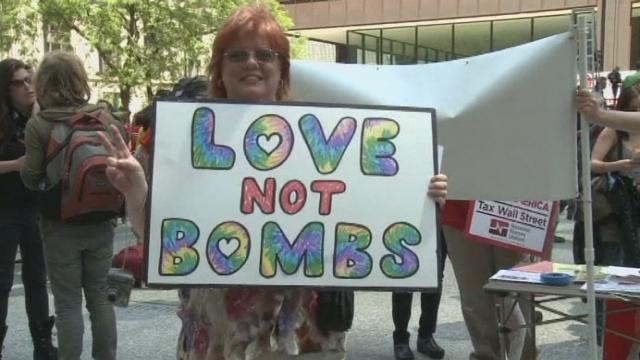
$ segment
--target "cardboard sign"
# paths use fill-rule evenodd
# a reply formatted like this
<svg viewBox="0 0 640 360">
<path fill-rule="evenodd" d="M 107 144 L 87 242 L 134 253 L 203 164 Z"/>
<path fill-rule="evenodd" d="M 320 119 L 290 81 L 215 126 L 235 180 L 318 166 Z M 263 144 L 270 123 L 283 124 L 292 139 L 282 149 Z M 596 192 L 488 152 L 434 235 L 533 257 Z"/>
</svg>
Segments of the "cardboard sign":
<svg viewBox="0 0 640 360">
<path fill-rule="evenodd" d="M 428 288 L 437 286 L 437 209 L 426 193 L 428 184 L 436 169 L 434 111 L 429 109 L 370 107 L 340 107 L 335 105 L 284 103 L 243 104 L 228 102 L 189 103 L 160 101 L 156 103 L 156 119 L 147 236 L 147 280 L 150 285 L 215 285 L 318 286 L 361 288 Z"/>
<path fill-rule="evenodd" d="M 558 208 L 552 201 L 486 201 L 480 200 L 474 202 L 469 212 L 466 229 L 466 233 L 468 237 L 488 244 L 507 248 L 517 251 L 536 255 L 548 260 L 553 239 Z"/>
</svg>

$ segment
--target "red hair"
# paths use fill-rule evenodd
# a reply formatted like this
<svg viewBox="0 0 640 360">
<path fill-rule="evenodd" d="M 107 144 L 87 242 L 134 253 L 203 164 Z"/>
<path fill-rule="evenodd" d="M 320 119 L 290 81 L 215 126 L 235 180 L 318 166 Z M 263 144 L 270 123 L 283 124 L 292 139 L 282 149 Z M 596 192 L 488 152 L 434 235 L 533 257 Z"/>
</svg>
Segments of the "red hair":
<svg viewBox="0 0 640 360">
<path fill-rule="evenodd" d="M 212 96 L 218 98 L 227 98 L 227 93 L 221 81 L 222 77 L 222 62 L 224 53 L 230 48 L 239 36 L 247 34 L 257 37 L 261 36 L 267 39 L 270 47 L 278 52 L 280 65 L 282 83 L 276 93 L 276 99 L 281 100 L 289 97 L 290 85 L 290 46 L 283 29 L 277 22 L 267 7 L 261 4 L 242 7 L 229 17 L 217 33 L 213 44 L 211 60 L 207 68 L 209 79 L 209 91 Z"/>
</svg>

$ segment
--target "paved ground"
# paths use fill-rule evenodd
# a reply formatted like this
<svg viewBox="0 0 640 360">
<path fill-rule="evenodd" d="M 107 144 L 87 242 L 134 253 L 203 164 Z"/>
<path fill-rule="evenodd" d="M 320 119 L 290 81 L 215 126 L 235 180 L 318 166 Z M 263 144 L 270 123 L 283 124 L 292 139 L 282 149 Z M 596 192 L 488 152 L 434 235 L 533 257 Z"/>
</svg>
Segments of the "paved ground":
<svg viewBox="0 0 640 360">
<path fill-rule="evenodd" d="M 178 302 L 175 291 L 142 289 L 134 291 L 129 308 L 117 308 L 119 342 L 118 359 L 153 359 L 164 360 L 175 359 L 175 349 L 179 327 L 179 321 L 175 314 Z M 356 317 L 348 338 L 348 359 L 374 360 L 393 359 L 391 334 L 392 330 L 390 293 L 361 292 L 356 294 Z M 451 267 L 448 262 L 445 269 L 444 290 L 439 316 L 439 322 L 436 338 L 446 350 L 448 359 L 467 359 L 471 346 L 459 307 L 459 295 Z M 559 323 L 538 328 L 538 341 L 544 359 L 578 359 L 587 357 L 586 326 L 575 323 Z M 32 350 L 24 308 L 24 295 L 19 274 L 20 267 L 17 263 L 15 285 L 10 299 L 9 328 L 3 354 L 9 360 L 29 360 Z M 569 241 L 554 244 L 553 259 L 559 262 L 572 262 L 571 247 L 571 231 L 573 224 L 562 220 L 556 233 Z M 135 241 L 124 227 L 119 227 L 116 245 L 119 249 Z M 584 311 L 584 305 L 579 301 L 568 301 L 560 304 L 560 307 L 573 313 Z M 90 359 L 90 336 L 88 316 L 85 312 L 86 335 L 84 340 L 85 348 L 84 359 Z M 419 301 L 414 301 L 411 329 L 413 334 L 417 334 L 417 321 L 419 314 Z M 544 313 L 545 319 L 551 319 L 555 315 Z M 419 354 L 417 359 L 428 359 Z M 310 356 L 300 360 L 312 360 Z"/>
</svg>

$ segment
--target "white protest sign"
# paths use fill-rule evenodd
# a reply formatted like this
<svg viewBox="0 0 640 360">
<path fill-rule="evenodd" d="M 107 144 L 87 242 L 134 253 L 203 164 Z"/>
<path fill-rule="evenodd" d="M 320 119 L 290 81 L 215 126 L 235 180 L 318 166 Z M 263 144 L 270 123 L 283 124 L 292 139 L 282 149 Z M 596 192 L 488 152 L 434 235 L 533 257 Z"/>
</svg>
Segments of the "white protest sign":
<svg viewBox="0 0 640 360">
<path fill-rule="evenodd" d="M 322 106 L 318 104 L 243 104 L 227 102 L 190 103 L 157 101 L 148 226 L 148 284 L 153 285 L 246 285 L 375 288 L 428 288 L 437 286 L 437 228 L 435 203 L 426 196 L 428 184 L 436 169 L 434 114 L 430 109 L 404 108 Z"/>
<path fill-rule="evenodd" d="M 549 258 L 555 227 L 557 208 L 552 201 L 519 201 L 513 202 L 491 201 L 475 201 L 468 217 L 466 233 L 469 238 L 493 245 L 508 248 L 513 250 L 540 256 L 545 259 Z"/>
<path fill-rule="evenodd" d="M 441 171 L 449 176 L 449 199 L 538 200 L 553 200 L 575 198 L 577 194 L 576 125 L 575 92 L 577 75 L 575 38 L 569 33 L 553 36 L 512 48 L 453 61 L 416 65 L 370 65 L 319 63 L 299 61 L 292 62 L 292 81 L 295 100 L 373 105 L 434 107 L 437 113 L 438 129 L 438 142 L 446 148 Z"/>
</svg>

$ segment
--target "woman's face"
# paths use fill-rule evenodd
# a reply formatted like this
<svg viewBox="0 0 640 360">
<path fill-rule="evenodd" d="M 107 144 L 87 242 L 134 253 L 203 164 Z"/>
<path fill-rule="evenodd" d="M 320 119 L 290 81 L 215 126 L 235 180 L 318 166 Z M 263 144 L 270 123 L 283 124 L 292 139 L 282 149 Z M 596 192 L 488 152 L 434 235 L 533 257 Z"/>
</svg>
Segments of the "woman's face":
<svg viewBox="0 0 640 360">
<path fill-rule="evenodd" d="M 10 81 L 9 90 L 9 94 L 13 107 L 19 110 L 23 110 L 30 109 L 33 105 L 36 98 L 34 89 L 32 83 L 32 73 L 25 69 L 19 69 L 13 73 L 13 77 Z"/>
<path fill-rule="evenodd" d="M 222 81 L 228 98 L 242 100 L 265 101 L 275 101 L 277 91 L 281 83 L 281 68 L 279 55 L 271 49 L 268 41 L 264 37 L 246 33 L 239 36 L 233 47 L 226 50 L 222 60 Z"/>
</svg>

